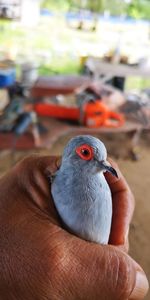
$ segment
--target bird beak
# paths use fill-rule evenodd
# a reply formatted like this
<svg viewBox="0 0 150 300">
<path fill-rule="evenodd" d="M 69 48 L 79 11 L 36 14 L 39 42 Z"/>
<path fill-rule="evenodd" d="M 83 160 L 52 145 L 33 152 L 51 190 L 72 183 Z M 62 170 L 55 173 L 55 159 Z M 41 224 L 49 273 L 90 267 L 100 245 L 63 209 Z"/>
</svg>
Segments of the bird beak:
<svg viewBox="0 0 150 300">
<path fill-rule="evenodd" d="M 118 178 L 118 175 L 116 171 L 110 164 L 108 161 L 101 161 L 100 163 L 100 167 L 105 171 L 107 171 L 113 175 L 114 176 Z"/>
</svg>

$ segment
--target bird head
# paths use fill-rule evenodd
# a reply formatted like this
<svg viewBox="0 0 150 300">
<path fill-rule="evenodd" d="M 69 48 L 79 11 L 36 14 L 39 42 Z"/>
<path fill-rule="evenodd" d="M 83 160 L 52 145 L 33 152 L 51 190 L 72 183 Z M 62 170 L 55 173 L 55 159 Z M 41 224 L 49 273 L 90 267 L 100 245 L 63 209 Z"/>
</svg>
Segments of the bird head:
<svg viewBox="0 0 150 300">
<path fill-rule="evenodd" d="M 79 168 L 78 167 L 86 169 L 86 171 L 91 173 L 108 171 L 109 172 L 113 175 L 117 177 L 118 177 L 116 170 L 113 168 L 107 160 L 107 151 L 105 145 L 98 139 L 92 136 L 88 135 L 81 135 L 75 137 L 71 139 L 65 148 L 64 151 L 62 159 L 62 168 L 65 167 L 70 166 L 68 167 L 74 166 L 75 168 Z"/>
</svg>

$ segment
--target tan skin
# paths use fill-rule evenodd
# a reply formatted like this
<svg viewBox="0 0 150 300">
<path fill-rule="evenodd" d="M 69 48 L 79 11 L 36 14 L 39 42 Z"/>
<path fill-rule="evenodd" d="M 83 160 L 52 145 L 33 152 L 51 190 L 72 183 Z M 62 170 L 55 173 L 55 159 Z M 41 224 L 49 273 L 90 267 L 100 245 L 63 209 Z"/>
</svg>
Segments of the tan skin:
<svg viewBox="0 0 150 300">
<path fill-rule="evenodd" d="M 61 222 L 56 212 L 50 192 L 50 184 L 47 178 L 49 172 L 54 173 L 58 167 L 58 159 L 55 157 L 41 157 L 35 156 L 27 158 L 18 164 L 9 172 L 1 178 L 0 183 L 0 299 L 3 300 L 71 300 L 106 300 L 143 299 L 147 291 L 148 287 L 147 279 L 140 266 L 131 258 L 126 253 L 127 249 L 128 231 L 134 208 L 134 202 L 132 194 L 125 180 L 119 170 L 119 179 L 115 178 L 109 174 L 105 175 L 111 189 L 113 197 L 113 216 L 112 229 L 110 239 L 110 245 L 99 245 L 82 240 L 63 229 Z M 141 274 L 140 280 L 136 280 L 136 274 Z M 115 168 L 119 169 L 113 162 Z"/>
</svg>

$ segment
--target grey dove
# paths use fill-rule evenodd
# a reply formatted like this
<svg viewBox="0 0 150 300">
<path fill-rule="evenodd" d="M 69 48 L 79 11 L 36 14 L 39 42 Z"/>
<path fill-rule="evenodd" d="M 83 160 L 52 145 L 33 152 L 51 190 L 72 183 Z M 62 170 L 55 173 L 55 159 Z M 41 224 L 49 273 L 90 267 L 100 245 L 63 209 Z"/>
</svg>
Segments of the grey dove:
<svg viewBox="0 0 150 300">
<path fill-rule="evenodd" d="M 107 161 L 107 151 L 103 143 L 98 139 L 89 135 L 80 135 L 71 139 L 65 148 L 64 151 L 60 168 L 55 174 L 53 178 L 51 189 L 52 194 L 55 206 L 61 219 L 68 230 L 72 233 L 83 239 L 102 244 L 107 244 L 109 240 L 112 218 L 112 198 L 110 189 L 103 173 L 107 171 L 117 177 L 117 173 L 113 167 Z"/>
</svg>

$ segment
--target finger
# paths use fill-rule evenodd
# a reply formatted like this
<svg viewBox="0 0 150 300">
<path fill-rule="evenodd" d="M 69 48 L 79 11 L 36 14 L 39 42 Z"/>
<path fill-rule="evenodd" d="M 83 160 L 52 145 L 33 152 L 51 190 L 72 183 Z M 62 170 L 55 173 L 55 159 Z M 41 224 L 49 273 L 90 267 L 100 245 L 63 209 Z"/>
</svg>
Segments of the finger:
<svg viewBox="0 0 150 300">
<path fill-rule="evenodd" d="M 129 227 L 132 217 L 134 209 L 134 198 L 132 193 L 125 179 L 119 169 L 117 165 L 113 160 L 109 160 L 111 164 L 116 170 L 118 174 L 118 178 L 115 177 L 108 173 L 105 174 L 106 179 L 110 187 L 112 193 L 113 209 L 112 225 L 109 243 L 115 245 L 123 245 L 128 244 L 128 237 Z"/>
<path fill-rule="evenodd" d="M 60 157 L 56 156 L 42 156 L 35 154 L 34 155 L 24 158 L 22 161 L 17 164 L 17 168 L 19 166 L 23 168 L 33 169 L 34 168 L 38 169 L 43 172 L 44 171 L 48 168 L 48 169 L 51 173 L 56 171 L 59 167 L 60 163 Z"/>
<path fill-rule="evenodd" d="M 58 215 L 54 206 L 51 195 L 51 185 L 50 176 L 54 174 L 57 171 L 60 164 L 60 158 L 55 156 L 44 156 L 34 155 L 29 157 L 28 157 L 16 165 L 14 172 L 16 172 L 18 176 L 18 184 L 22 190 L 22 194 L 25 194 L 27 201 L 33 204 L 38 208 L 48 215 L 51 221 L 58 223 Z M 14 173 L 14 177 L 16 177 L 15 175 Z"/>
<path fill-rule="evenodd" d="M 140 266 L 127 255 L 123 252 L 112 246 L 104 246 L 86 242 L 73 237 L 69 239 L 66 236 L 66 242 L 58 244 L 57 253 L 58 261 L 54 263 L 59 267 L 60 278 L 54 275 L 55 284 L 57 280 L 60 289 L 63 289 L 64 295 L 64 299 L 84 299 L 89 300 L 93 299 L 95 300 L 99 299 L 124 300 L 128 299 L 137 300 L 143 299 L 147 292 L 148 288 L 148 282 L 144 273 Z M 59 285 L 62 277 L 65 283 L 64 289 Z M 68 235 L 64 231 L 64 235 Z M 57 275 L 58 273 L 53 272 Z"/>
</svg>

